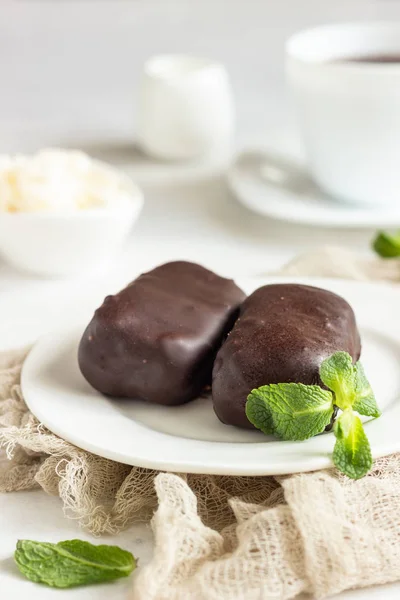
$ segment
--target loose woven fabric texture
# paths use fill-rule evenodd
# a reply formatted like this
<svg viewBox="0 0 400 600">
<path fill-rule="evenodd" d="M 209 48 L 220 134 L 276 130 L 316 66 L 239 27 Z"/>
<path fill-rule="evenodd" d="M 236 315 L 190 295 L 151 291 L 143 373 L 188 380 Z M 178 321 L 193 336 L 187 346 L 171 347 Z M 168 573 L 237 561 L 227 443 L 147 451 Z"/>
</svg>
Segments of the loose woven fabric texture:
<svg viewBox="0 0 400 600">
<path fill-rule="evenodd" d="M 78 520 L 81 526 L 96 535 L 107 533 L 115 534 L 136 522 L 151 520 L 156 544 L 152 561 L 138 570 L 130 600 L 286 600 L 304 592 L 321 599 L 347 589 L 400 580 L 400 454 L 377 460 L 370 474 L 358 481 L 350 480 L 333 470 L 282 477 L 241 477 L 162 473 L 112 462 L 77 448 L 48 431 L 29 411 L 22 396 L 18 380 L 27 349 L 3 352 L 0 356 L 0 440 L 4 454 L 0 462 L 0 491 L 5 493 L 41 487 L 46 493 L 60 496 L 65 515 Z M 356 279 L 400 281 L 400 265 L 398 261 L 360 258 L 340 249 L 326 250 L 299 257 L 281 271 L 283 275 L 313 275 Z"/>
</svg>

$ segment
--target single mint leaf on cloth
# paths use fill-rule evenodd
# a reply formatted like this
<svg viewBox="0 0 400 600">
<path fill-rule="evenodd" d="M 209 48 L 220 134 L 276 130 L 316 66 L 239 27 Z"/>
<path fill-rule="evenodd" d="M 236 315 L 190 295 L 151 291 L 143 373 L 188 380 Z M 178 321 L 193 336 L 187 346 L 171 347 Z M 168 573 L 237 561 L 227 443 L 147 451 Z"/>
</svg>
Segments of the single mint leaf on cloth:
<svg viewBox="0 0 400 600">
<path fill-rule="evenodd" d="M 382 414 L 378 407 L 373 391 L 364 371 L 363 365 L 359 362 L 354 366 L 355 378 L 355 399 L 352 408 L 360 414 L 365 416 L 378 417 Z"/>
<path fill-rule="evenodd" d="M 379 232 L 373 242 L 373 248 L 378 255 L 384 258 L 394 258 L 400 256 L 400 232 L 394 235 L 389 234 L 384 232 Z"/>
<path fill-rule="evenodd" d="M 329 357 L 322 362 L 319 371 L 322 382 L 335 393 L 335 404 L 343 410 L 352 406 L 355 399 L 355 374 L 351 356 L 347 352 L 339 351 Z"/>
<path fill-rule="evenodd" d="M 323 432 L 330 422 L 333 412 L 333 397 L 331 392 L 316 386 L 293 383 L 283 383 L 262 386 L 249 394 L 246 406 L 246 414 L 252 424 L 266 433 L 272 433 L 285 440 L 304 440 Z"/>
<path fill-rule="evenodd" d="M 344 474 L 353 479 L 358 479 L 364 476 L 372 467 L 372 458 L 370 445 L 362 424 L 360 418 L 349 409 L 343 412 L 335 423 L 334 429 L 336 441 L 333 453 L 333 461 L 336 467 Z"/>
<path fill-rule="evenodd" d="M 15 560 L 21 573 L 33 582 L 45 584 L 52 587 L 63 588 L 106 582 L 127 576 L 136 568 L 136 561 L 132 554 L 116 546 L 102 545 L 93 545 L 88 542 L 79 540 L 70 540 L 55 544 L 19 539 L 15 553 Z"/>
</svg>

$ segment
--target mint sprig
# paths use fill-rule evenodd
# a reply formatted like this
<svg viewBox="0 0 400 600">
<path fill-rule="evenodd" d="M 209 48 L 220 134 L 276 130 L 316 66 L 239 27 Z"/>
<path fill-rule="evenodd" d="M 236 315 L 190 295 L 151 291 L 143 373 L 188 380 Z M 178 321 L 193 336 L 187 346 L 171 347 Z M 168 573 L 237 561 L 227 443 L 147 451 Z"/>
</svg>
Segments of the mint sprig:
<svg viewBox="0 0 400 600">
<path fill-rule="evenodd" d="M 333 455 L 333 462 L 340 471 L 354 479 L 362 477 L 370 470 L 372 463 L 371 449 L 361 421 L 353 412 L 372 417 L 379 417 L 381 413 L 377 405 L 376 400 L 361 363 L 353 364 L 351 356 L 345 352 L 337 352 L 322 362 L 319 372 L 321 380 L 329 390 L 325 390 L 318 386 L 292 383 L 271 384 L 259 387 L 249 394 L 246 405 L 246 415 L 251 423 L 266 434 L 273 434 L 284 440 L 304 440 L 323 432 L 330 423 L 337 407 L 343 411 L 335 423 L 334 428 L 336 439 Z"/>
<path fill-rule="evenodd" d="M 93 545 L 88 542 L 75 539 L 57 543 L 57 544 L 24 540 L 18 541 L 14 557 L 20 571 L 24 575 L 31 581 L 58 588 L 65 588 L 105 582 L 128 576 L 136 568 L 136 561 L 132 554 L 116 546 L 104 545 Z"/>
</svg>

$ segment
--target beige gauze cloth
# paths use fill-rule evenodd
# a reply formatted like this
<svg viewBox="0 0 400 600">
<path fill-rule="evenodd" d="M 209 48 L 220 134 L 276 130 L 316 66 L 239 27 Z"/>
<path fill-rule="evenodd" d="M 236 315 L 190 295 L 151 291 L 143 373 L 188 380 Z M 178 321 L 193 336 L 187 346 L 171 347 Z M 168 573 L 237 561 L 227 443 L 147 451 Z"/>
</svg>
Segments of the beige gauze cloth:
<svg viewBox="0 0 400 600">
<path fill-rule="evenodd" d="M 136 522 L 151 519 L 156 544 L 152 561 L 138 570 L 130 600 L 286 600 L 306 591 L 317 598 L 323 598 L 347 589 L 400 580 L 400 454 L 376 460 L 370 475 L 353 482 L 333 470 L 282 477 L 245 477 L 169 474 L 123 465 L 92 455 L 55 436 L 37 421 L 25 405 L 19 385 L 20 370 L 26 351 L 3 353 L 0 357 L 0 439 L 9 460 L 0 462 L 0 491 L 7 492 L 40 487 L 47 493 L 59 495 L 66 515 L 78 520 L 81 526 L 95 534 L 116 533 Z M 400 262 L 396 260 L 385 261 L 375 258 L 361 258 L 341 249 L 328 249 L 296 258 L 280 272 L 284 275 L 313 275 L 368 280 L 400 281 Z"/>
</svg>

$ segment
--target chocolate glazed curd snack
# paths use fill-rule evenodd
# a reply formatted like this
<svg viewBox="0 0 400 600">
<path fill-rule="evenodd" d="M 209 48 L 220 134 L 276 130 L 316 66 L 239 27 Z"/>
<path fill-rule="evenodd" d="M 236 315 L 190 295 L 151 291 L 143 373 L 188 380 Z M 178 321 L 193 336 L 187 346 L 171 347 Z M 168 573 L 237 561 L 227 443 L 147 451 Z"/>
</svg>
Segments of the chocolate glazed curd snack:
<svg viewBox="0 0 400 600">
<path fill-rule="evenodd" d="M 197 397 L 211 381 L 212 366 L 217 351 L 237 318 L 239 307 L 246 295 L 231 280 L 223 278 L 198 265 L 183 261 L 164 264 L 140 276 L 116 295 L 107 297 L 84 332 L 79 348 L 78 359 L 82 374 L 95 389 L 107 395 L 135 398 L 166 405 L 178 405 Z"/>
<path fill-rule="evenodd" d="M 361 354 L 360 338 L 352 308 L 343 298 L 326 290 L 298 284 L 275 284 L 261 287 L 246 299 L 241 308 L 239 317 L 233 329 L 219 351 L 214 364 L 212 390 L 214 410 L 223 423 L 249 428 L 253 427 L 246 417 L 245 407 L 248 394 L 255 388 L 273 383 L 296 383 L 323 385 L 319 377 L 319 368 L 323 360 L 337 351 L 342 350 L 349 353 L 355 363 Z"/>
</svg>

